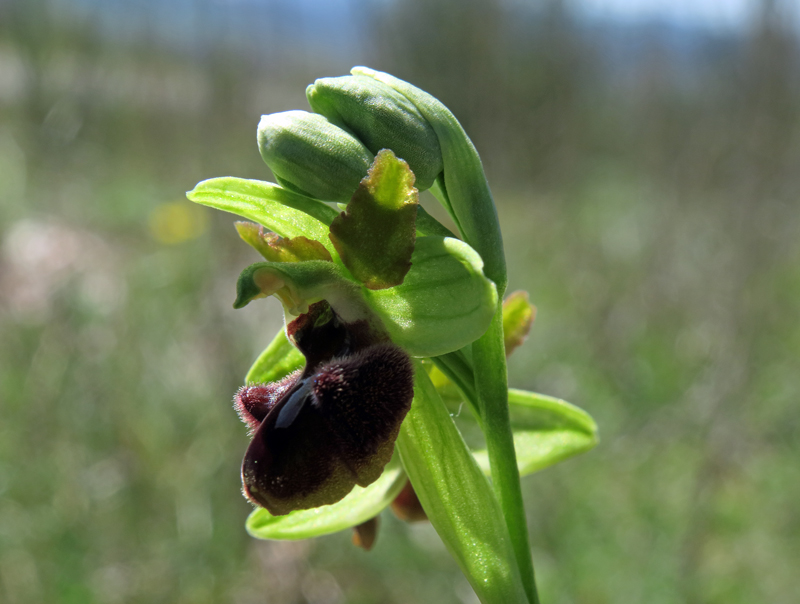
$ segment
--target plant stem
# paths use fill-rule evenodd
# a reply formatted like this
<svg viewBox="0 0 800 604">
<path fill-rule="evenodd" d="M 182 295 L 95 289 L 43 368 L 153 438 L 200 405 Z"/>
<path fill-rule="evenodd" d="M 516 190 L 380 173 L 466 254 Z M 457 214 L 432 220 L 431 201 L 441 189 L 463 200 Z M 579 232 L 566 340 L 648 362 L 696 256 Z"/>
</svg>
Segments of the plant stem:
<svg viewBox="0 0 800 604">
<path fill-rule="evenodd" d="M 481 400 L 484 428 L 493 484 L 508 528 L 517 562 L 530 604 L 539 604 L 529 543 L 527 527 L 508 407 L 507 369 L 503 337 L 502 306 L 499 305 L 488 331 L 473 344 L 475 386 Z"/>
</svg>

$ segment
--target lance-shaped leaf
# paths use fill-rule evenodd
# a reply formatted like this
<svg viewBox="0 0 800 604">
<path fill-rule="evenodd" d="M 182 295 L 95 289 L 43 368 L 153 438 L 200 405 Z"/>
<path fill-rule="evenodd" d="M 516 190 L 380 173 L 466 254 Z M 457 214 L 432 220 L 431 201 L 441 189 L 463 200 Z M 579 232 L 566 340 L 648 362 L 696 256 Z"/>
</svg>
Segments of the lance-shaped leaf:
<svg viewBox="0 0 800 604">
<path fill-rule="evenodd" d="M 525 341 L 535 318 L 536 309 L 530 302 L 526 291 L 516 291 L 509 295 L 503 303 L 503 327 L 506 356 L 508 356 Z"/>
<path fill-rule="evenodd" d="M 421 237 L 417 239 L 412 259 L 412 267 L 401 285 L 381 290 L 365 290 L 364 294 L 371 307 L 379 316 L 394 342 L 404 347 L 411 356 L 422 357 L 436 356 L 460 349 L 482 335 L 490 323 L 498 300 L 494 284 L 483 275 L 481 257 L 465 243 L 456 239 L 436 237 Z"/>
<path fill-rule="evenodd" d="M 330 225 L 330 237 L 344 264 L 357 279 L 370 289 L 381 289 L 400 284 L 410 267 L 415 238 L 415 221 L 418 203 L 418 195 L 414 183 L 414 175 L 405 161 L 400 160 L 389 150 L 383 150 L 378 154 L 367 175 L 360 183 L 347 208 Z"/>
<path fill-rule="evenodd" d="M 235 214 L 258 223 L 284 237 L 292 237 L 304 236 L 321 242 L 332 253 L 336 251 L 328 238 L 328 227 L 339 212 L 324 203 L 268 182 L 230 177 L 222 177 L 201 181 L 187 196 L 191 201 Z"/>
<path fill-rule="evenodd" d="M 306 510 L 298 510 L 282 516 L 274 516 L 264 508 L 255 509 L 250 515 L 246 524 L 247 531 L 253 536 L 261 539 L 292 540 L 309 538 L 333 533 L 359 524 L 377 515 L 390 504 L 402 489 L 407 479 L 399 460 L 399 456 L 395 454 L 380 477 L 368 487 L 356 487 L 343 499 L 336 503 Z"/>
<path fill-rule="evenodd" d="M 246 384 L 277 382 L 291 373 L 303 367 L 305 360 L 302 354 L 287 338 L 285 332 L 282 328 L 276 335 L 273 340 L 252 365 L 245 378 Z"/>
<path fill-rule="evenodd" d="M 236 222 L 235 226 L 240 237 L 263 256 L 266 260 L 274 262 L 298 262 L 308 260 L 321 260 L 332 261 L 331 255 L 321 242 L 302 236 L 288 238 L 282 237 L 276 233 L 265 231 L 263 226 L 250 222 Z"/>
<path fill-rule="evenodd" d="M 487 480 L 470 453 L 422 365 L 418 361 L 415 368 L 414 401 L 401 429 L 397 445 L 403 464 L 427 515 L 450 552 L 456 560 L 483 604 L 502 604 L 527 602 L 502 512 Z"/>
</svg>

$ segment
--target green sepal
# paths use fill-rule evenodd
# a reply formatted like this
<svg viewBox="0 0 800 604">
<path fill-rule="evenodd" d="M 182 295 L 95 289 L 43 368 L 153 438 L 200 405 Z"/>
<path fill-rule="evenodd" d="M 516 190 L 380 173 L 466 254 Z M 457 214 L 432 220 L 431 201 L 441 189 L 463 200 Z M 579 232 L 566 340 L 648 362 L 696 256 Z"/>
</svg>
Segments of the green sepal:
<svg viewBox="0 0 800 604">
<path fill-rule="evenodd" d="M 411 409 L 403 423 L 396 445 L 406 471 L 428 517 L 483 604 L 502 604 L 528 602 L 500 507 L 485 476 L 470 453 L 421 363 L 417 362 L 415 369 L 415 394 Z"/>
<path fill-rule="evenodd" d="M 412 257 L 412 267 L 401 285 L 381 290 L 364 290 L 364 295 L 370 306 L 380 318 L 393 341 L 415 357 L 433 357 L 459 349 L 480 337 L 488 328 L 498 302 L 495 286 L 482 272 L 483 263 L 477 253 L 465 243 L 456 239 L 436 237 L 418 237 Z"/>
<path fill-rule="evenodd" d="M 187 192 L 187 198 L 193 202 L 236 214 L 249 220 L 253 220 L 281 236 L 290 238 L 302 236 L 319 241 L 334 255 L 335 249 L 328 237 L 329 226 L 338 214 L 336 210 L 322 202 L 288 190 L 269 182 L 231 177 L 219 177 L 199 182 L 192 191 Z"/>
<path fill-rule="evenodd" d="M 264 508 L 258 508 L 251 513 L 246 523 L 246 529 L 251 536 L 262 539 L 285 540 L 297 540 L 329 534 L 357 525 L 377 515 L 390 504 L 402 489 L 407 479 L 399 460 L 399 456 L 395 454 L 380 477 L 367 487 L 356 486 L 348 495 L 337 503 L 316 508 L 296 511 L 280 516 L 273 516 Z"/>
<path fill-rule="evenodd" d="M 310 304 L 325 299 L 345 323 L 366 320 L 377 330 L 384 331 L 374 312 L 368 307 L 363 295 L 364 288 L 344 276 L 343 269 L 334 263 L 323 261 L 306 261 L 293 263 L 283 263 L 267 262 L 254 264 L 244 269 L 237 282 L 237 297 L 234 303 L 234 308 L 242 308 L 255 299 L 274 295 L 280 299 L 289 320 L 307 312 Z"/>
<path fill-rule="evenodd" d="M 592 449 L 599 442 L 596 424 L 589 414 L 578 407 L 557 398 L 521 390 L 509 389 L 509 410 L 519 473 L 523 476 L 545 469 L 561 461 Z M 490 472 L 488 455 L 485 450 L 474 450 L 473 454 L 477 462 L 488 476 Z"/>
<path fill-rule="evenodd" d="M 284 187 L 317 199 L 328 201 L 348 201 L 367 171 L 374 156 L 360 141 L 347 131 L 331 123 L 321 115 L 298 110 L 294 110 L 262 116 L 258 128 L 258 146 L 263 159 Z"/>
<path fill-rule="evenodd" d="M 529 333 L 535 317 L 536 309 L 530 302 L 526 291 L 515 291 L 504 300 L 503 307 L 503 324 L 504 340 L 506 356 L 508 356 L 525 341 Z"/>
<path fill-rule="evenodd" d="M 260 384 L 274 382 L 280 380 L 296 370 L 302 368 L 305 364 L 305 359 L 301 352 L 288 340 L 284 329 L 281 329 L 263 352 L 258 357 L 249 370 L 245 378 L 245 384 Z"/>
<path fill-rule="evenodd" d="M 521 476 L 530 474 L 593 448 L 598 442 L 597 425 L 588 413 L 576 406 L 554 397 L 510 388 L 508 394 L 510 422 L 514 440 L 518 468 Z M 483 430 L 483 424 L 473 385 L 474 376 L 471 363 L 461 350 L 432 359 L 434 366 L 428 366 L 429 377 L 452 413 L 468 424 L 473 419 Z M 482 469 L 489 475 L 491 470 L 486 449 L 476 447 L 473 452 Z M 469 405 L 470 413 L 462 413 L 462 404 L 466 401 Z M 465 434 L 476 431 L 467 429 Z M 460 423 L 466 430 L 468 425 Z"/>
<path fill-rule="evenodd" d="M 339 215 L 330 226 L 330 239 L 336 248 L 343 263 L 357 279 L 370 289 L 382 289 L 400 284 L 410 267 L 415 238 L 415 221 L 418 204 L 417 190 L 414 186 L 414 175 L 405 161 L 399 160 L 391 150 L 383 150 L 377 155 L 366 177 L 361 181 L 346 210 Z"/>
<path fill-rule="evenodd" d="M 263 256 L 266 260 L 274 262 L 296 262 L 308 260 L 319 260 L 332 261 L 332 256 L 321 242 L 302 236 L 288 238 L 282 237 L 275 233 L 265 231 L 263 226 L 250 222 L 236 222 L 235 227 L 240 237 Z"/>
<path fill-rule="evenodd" d="M 416 177 L 418 190 L 428 190 L 443 168 L 442 156 L 436 132 L 410 100 L 393 88 L 370 77 L 356 75 L 318 79 L 305 91 L 311 108 L 333 122 L 342 124 L 352 131 L 374 155 L 384 148 L 391 149 L 400 157 L 409 163 Z"/>
</svg>

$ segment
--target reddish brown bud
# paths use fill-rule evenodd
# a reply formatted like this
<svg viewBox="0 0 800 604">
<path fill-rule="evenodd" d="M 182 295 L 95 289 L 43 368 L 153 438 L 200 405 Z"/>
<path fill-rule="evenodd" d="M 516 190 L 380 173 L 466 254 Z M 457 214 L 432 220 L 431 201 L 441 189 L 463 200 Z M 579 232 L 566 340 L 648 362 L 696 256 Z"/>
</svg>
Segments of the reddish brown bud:
<svg viewBox="0 0 800 604">
<path fill-rule="evenodd" d="M 371 550 L 376 540 L 379 524 L 379 520 L 377 516 L 353 527 L 354 531 L 352 538 L 353 544 L 367 551 Z"/>
<path fill-rule="evenodd" d="M 395 515 L 401 520 L 408 522 L 428 521 L 427 515 L 422 506 L 410 481 L 408 481 L 404 487 L 391 504 L 391 508 Z"/>
</svg>

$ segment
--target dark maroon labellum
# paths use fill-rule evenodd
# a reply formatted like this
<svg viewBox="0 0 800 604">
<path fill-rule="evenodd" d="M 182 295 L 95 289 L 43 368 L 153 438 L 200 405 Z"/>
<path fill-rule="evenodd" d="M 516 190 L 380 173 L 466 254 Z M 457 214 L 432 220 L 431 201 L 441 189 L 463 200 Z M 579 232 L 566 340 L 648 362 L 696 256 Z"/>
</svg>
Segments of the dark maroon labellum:
<svg viewBox="0 0 800 604">
<path fill-rule="evenodd" d="M 308 361 L 304 369 L 276 383 L 244 387 L 236 395 L 235 406 L 242 419 L 255 432 L 241 467 L 245 496 L 276 515 L 338 502 L 356 486 L 367 486 L 378 478 L 392 455 L 395 440 L 413 397 L 413 370 L 409 355 L 383 337 L 375 337 L 364 323 L 344 324 L 325 302 L 320 302 L 291 324 L 287 332 Z"/>
</svg>

